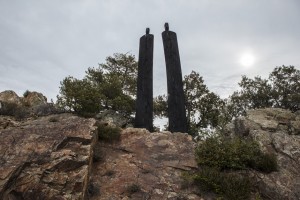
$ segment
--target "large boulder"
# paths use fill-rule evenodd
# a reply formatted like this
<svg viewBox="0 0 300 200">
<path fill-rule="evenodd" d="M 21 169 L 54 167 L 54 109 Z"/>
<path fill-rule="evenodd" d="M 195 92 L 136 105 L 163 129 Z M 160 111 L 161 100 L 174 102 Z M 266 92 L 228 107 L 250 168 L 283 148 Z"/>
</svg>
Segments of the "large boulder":
<svg viewBox="0 0 300 200">
<path fill-rule="evenodd" d="M 102 111 L 95 116 L 95 118 L 102 122 L 102 123 L 107 124 L 110 126 L 122 127 L 123 128 L 130 126 L 132 126 L 131 124 L 133 121 L 133 119 L 119 112 L 112 110 L 105 110 L 103 111 Z"/>
<path fill-rule="evenodd" d="M 29 200 L 36 199 L 62 199 L 60 200 L 69 199 L 86 199 L 93 154 L 93 147 L 97 140 L 95 134 L 94 119 L 85 119 L 67 114 L 53 115 L 36 119 L 31 121 L 22 122 L 13 127 L 8 125 L 5 129 L 0 130 L 0 199 L 6 200 L 19 199 Z"/>
<path fill-rule="evenodd" d="M 46 115 L 62 113 L 62 110 L 58 108 L 52 103 L 47 103 L 47 99 L 42 93 L 26 91 L 24 94 L 24 97 L 19 97 L 15 92 L 11 91 L 5 91 L 0 93 L 0 115 L 14 116 L 19 119 L 24 119 L 30 116 L 46 116 Z"/>
<path fill-rule="evenodd" d="M 43 105 L 47 104 L 47 99 L 42 93 L 34 92 L 27 91 L 25 94 L 24 98 L 23 99 L 25 105 L 29 107 L 40 106 L 38 105 Z"/>
<path fill-rule="evenodd" d="M 96 192 L 90 199 L 93 200 L 124 199 L 134 199 L 138 200 L 143 199 L 192 199 L 196 200 L 201 199 L 191 187 L 183 187 L 183 182 L 182 173 L 198 168 L 194 155 L 194 150 L 195 144 L 190 136 L 186 134 L 180 133 L 160 132 L 150 133 L 145 129 L 127 128 L 121 133 L 121 137 L 119 142 L 113 144 L 99 143 L 99 148 L 98 152 L 102 157 L 102 161 L 94 164 L 91 180 L 91 184 Z"/>
<path fill-rule="evenodd" d="M 21 99 L 14 91 L 10 90 L 5 90 L 7 91 L 0 92 L 0 102 L 5 103 L 3 102 L 8 103 L 19 105 L 23 104 Z"/>
<path fill-rule="evenodd" d="M 283 199 L 296 200 L 300 199 L 300 136 L 299 132 L 300 122 L 300 112 L 294 113 L 287 110 L 272 108 L 267 109 L 260 109 L 248 111 L 246 117 L 241 117 L 235 120 L 229 127 L 228 135 L 237 135 L 243 137 L 250 137 L 258 142 L 263 152 L 273 154 L 275 154 L 278 160 L 278 164 L 279 168 L 277 172 L 273 172 L 269 174 L 265 174 L 254 171 L 250 172 L 257 188 L 264 199 L 281 200 Z"/>
</svg>

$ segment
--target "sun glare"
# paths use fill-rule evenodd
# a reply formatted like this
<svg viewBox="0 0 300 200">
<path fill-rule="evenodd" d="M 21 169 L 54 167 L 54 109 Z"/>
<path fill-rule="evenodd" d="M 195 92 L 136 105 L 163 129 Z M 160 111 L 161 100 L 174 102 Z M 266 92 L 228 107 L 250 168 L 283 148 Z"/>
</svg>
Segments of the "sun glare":
<svg viewBox="0 0 300 200">
<path fill-rule="evenodd" d="M 254 64 L 255 60 L 255 58 L 252 54 L 246 53 L 248 54 L 243 54 L 240 59 L 240 64 L 245 67 L 250 67 Z"/>
</svg>

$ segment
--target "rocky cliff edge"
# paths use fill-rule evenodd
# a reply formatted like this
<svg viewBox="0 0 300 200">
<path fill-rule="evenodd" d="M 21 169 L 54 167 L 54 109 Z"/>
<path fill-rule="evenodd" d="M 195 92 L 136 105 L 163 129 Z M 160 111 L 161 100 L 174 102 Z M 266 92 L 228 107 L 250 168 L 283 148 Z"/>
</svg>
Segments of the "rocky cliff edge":
<svg viewBox="0 0 300 200">
<path fill-rule="evenodd" d="M 85 119 L 67 114 L 53 115 L 32 120 L 20 122 L 13 122 L 13 119 L 5 117 L 4 121 L 6 121 L 5 126 L 0 131 L 0 199 L 31 199 L 85 199 L 89 181 L 89 174 L 91 170 L 93 153 L 92 148 L 96 142 L 97 138 L 94 133 L 95 129 L 94 124 L 96 120 L 90 119 Z"/>
<path fill-rule="evenodd" d="M 120 141 L 113 143 L 108 143 L 97 141 L 97 133 L 94 119 L 86 119 L 68 114 L 59 114 L 23 121 L 15 121 L 10 117 L 0 116 L 0 199 L 82 199 L 103 200 L 109 199 L 113 200 L 124 199 L 195 199 L 214 199 L 203 195 L 191 185 L 185 186 L 182 177 L 183 172 L 197 169 L 194 153 L 194 148 L 196 144 L 189 135 L 182 133 L 172 133 L 168 132 L 150 133 L 144 129 L 127 128 L 122 131 Z M 249 175 L 254 180 L 255 191 L 259 192 L 259 196 L 263 199 L 279 200 L 283 199 L 296 200 L 300 198 L 300 112 L 294 113 L 280 109 L 260 109 L 247 112 L 248 116 L 239 118 L 229 125 L 227 131 L 227 136 L 234 136 L 249 137 L 257 141 L 264 152 L 272 153 L 276 155 L 278 162 L 278 171 L 267 174 L 249 170 Z M 93 162 L 93 154 L 97 155 L 97 162 Z"/>
</svg>

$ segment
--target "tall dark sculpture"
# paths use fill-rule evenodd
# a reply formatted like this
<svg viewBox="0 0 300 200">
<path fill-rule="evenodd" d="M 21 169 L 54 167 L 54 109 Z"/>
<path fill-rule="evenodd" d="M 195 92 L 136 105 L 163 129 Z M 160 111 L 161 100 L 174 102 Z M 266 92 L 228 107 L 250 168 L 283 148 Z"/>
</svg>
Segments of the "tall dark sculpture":
<svg viewBox="0 0 300 200">
<path fill-rule="evenodd" d="M 176 33 L 171 31 L 169 31 L 169 27 L 168 23 L 165 23 L 165 30 L 162 34 L 164 49 L 165 58 L 167 74 L 168 103 L 169 130 L 169 131 L 174 132 L 187 132 L 187 122 L 185 108 L 185 103 L 183 87 L 181 67 L 179 52 Z"/>
<path fill-rule="evenodd" d="M 150 30 L 148 27 L 146 30 L 146 35 L 142 36 L 140 39 L 139 55 L 138 66 L 137 90 L 136 110 L 135 123 L 135 127 L 140 128 L 145 128 L 149 130 L 149 131 L 153 131 L 153 56 L 154 36 L 151 34 L 149 34 Z"/>
</svg>

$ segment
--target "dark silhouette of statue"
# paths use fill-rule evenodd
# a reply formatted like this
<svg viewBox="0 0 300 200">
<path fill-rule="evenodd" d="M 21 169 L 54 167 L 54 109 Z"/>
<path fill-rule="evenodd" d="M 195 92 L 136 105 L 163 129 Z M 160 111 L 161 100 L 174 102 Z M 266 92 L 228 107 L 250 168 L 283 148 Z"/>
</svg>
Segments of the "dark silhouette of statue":
<svg viewBox="0 0 300 200">
<path fill-rule="evenodd" d="M 183 87 L 181 66 L 178 46 L 176 33 L 169 30 L 169 23 L 164 23 L 165 30 L 162 35 L 164 50 L 167 75 L 168 104 L 169 131 L 174 132 L 187 132 L 187 123 L 185 105 L 185 101 Z"/>
<path fill-rule="evenodd" d="M 153 131 L 153 56 L 154 36 L 150 34 L 150 30 L 148 27 L 146 30 L 146 34 L 141 37 L 140 40 L 139 54 L 138 67 L 137 90 L 136 108 L 135 123 L 135 127 L 140 128 L 145 128 L 149 130 L 149 131 Z"/>
</svg>

